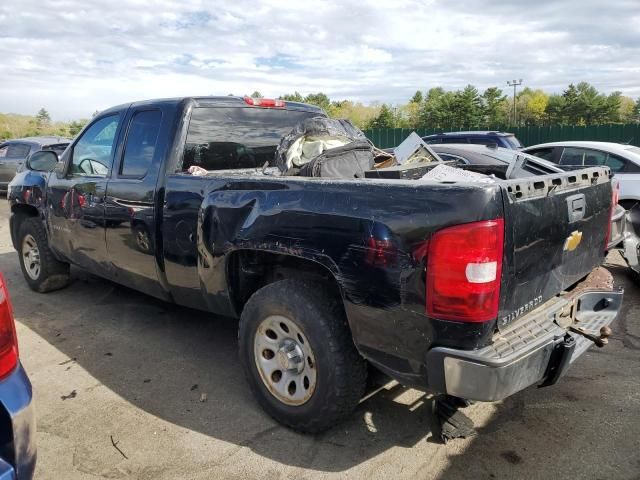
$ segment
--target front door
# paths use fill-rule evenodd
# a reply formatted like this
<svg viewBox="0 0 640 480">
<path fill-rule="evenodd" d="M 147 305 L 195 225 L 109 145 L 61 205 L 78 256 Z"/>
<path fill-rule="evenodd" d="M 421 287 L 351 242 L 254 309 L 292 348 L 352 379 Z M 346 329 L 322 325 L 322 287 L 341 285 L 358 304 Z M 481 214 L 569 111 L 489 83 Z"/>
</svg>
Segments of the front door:
<svg viewBox="0 0 640 480">
<path fill-rule="evenodd" d="M 65 154 L 65 171 L 52 175 L 48 185 L 48 210 L 51 228 L 50 235 L 52 247 L 68 258 L 71 262 L 88 269 L 100 275 L 110 276 L 105 239 L 105 214 L 104 209 L 107 181 L 110 174 L 121 123 L 121 114 L 116 113 L 99 117 L 83 132 L 81 136 Z"/>
</svg>

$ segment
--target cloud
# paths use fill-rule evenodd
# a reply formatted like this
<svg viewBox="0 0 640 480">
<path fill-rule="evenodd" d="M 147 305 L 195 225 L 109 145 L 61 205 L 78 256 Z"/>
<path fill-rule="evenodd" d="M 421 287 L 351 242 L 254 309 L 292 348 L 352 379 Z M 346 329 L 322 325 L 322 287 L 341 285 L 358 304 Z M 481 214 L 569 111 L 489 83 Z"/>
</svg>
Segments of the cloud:
<svg viewBox="0 0 640 480">
<path fill-rule="evenodd" d="M 405 102 L 416 90 L 439 86 L 452 89 L 471 83 L 481 88 L 505 85 L 507 78 L 523 78 L 528 86 L 558 93 L 570 82 L 588 81 L 604 91 L 621 90 L 625 95 L 640 96 L 640 5 L 637 0 L 621 0 L 608 4 L 604 15 L 601 0 L 540 0 L 536 3 L 499 0 L 447 0 L 378 2 L 370 0 L 307 2 L 278 0 L 218 2 L 161 0 L 153 2 L 125 0 L 107 6 L 100 0 L 54 0 L 44 3 L 39 0 L 6 0 L 0 4 L 0 55 L 1 62 L 0 111 L 32 113 L 45 105 L 55 118 L 76 118 L 116 104 L 144 98 L 235 93 L 241 95 L 258 90 L 270 97 L 298 90 L 303 93 L 322 91 L 333 97 L 364 101 Z"/>
</svg>

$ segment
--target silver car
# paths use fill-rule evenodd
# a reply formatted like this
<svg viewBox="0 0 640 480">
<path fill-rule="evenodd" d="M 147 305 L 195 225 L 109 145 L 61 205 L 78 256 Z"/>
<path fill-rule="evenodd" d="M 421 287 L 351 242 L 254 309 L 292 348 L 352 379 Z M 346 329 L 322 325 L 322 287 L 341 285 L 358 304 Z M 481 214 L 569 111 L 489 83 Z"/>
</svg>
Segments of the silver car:
<svg viewBox="0 0 640 480">
<path fill-rule="evenodd" d="M 53 150 L 60 156 L 72 140 L 64 137 L 43 137 L 31 137 L 7 140 L 0 144 L 0 192 L 6 192 L 8 184 L 15 176 L 16 172 L 20 170 L 26 159 L 33 152 L 41 150 Z"/>
<path fill-rule="evenodd" d="M 640 148 L 635 146 L 608 142 L 584 141 L 565 141 L 541 144 L 525 148 L 523 151 L 557 164 L 561 168 L 566 170 L 591 166 L 602 165 L 608 166 L 614 174 L 619 183 L 619 203 L 627 210 L 631 209 L 636 203 L 640 202 Z"/>
</svg>

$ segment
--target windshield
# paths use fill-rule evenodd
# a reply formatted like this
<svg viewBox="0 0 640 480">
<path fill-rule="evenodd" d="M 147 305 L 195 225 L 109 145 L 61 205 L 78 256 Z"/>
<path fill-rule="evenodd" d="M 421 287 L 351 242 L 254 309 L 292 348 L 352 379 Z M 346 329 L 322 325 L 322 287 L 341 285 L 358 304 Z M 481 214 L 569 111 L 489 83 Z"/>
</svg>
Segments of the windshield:
<svg viewBox="0 0 640 480">
<path fill-rule="evenodd" d="M 519 149 L 524 147 L 523 146 L 519 140 L 514 136 L 516 135 L 507 135 L 503 137 L 506 142 L 513 148 Z"/>
</svg>

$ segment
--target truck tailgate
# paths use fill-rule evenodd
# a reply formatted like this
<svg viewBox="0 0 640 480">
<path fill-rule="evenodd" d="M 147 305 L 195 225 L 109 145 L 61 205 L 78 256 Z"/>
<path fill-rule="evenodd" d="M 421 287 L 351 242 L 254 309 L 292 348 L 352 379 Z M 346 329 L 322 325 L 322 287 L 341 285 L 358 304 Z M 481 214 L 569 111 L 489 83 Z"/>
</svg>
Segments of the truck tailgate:
<svg viewBox="0 0 640 480">
<path fill-rule="evenodd" d="M 571 286 L 584 277 L 603 261 L 605 253 L 605 243 L 611 215 L 612 189 L 608 169 L 598 167 L 575 171 L 507 181 L 503 183 L 503 192 L 505 227 L 505 246 L 498 328 L 504 327 L 519 317 Z"/>
</svg>

